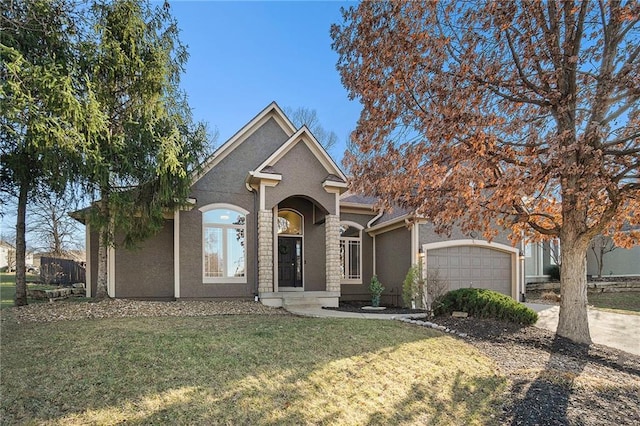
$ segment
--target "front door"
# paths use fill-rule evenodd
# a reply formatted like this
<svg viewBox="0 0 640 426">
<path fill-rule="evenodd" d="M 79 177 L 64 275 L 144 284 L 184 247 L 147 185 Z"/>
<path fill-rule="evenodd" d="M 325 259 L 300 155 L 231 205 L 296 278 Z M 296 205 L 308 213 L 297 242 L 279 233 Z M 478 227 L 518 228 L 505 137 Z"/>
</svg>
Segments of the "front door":
<svg viewBox="0 0 640 426">
<path fill-rule="evenodd" d="M 280 236 L 278 239 L 278 287 L 287 287 L 302 288 L 302 237 L 290 237 Z"/>
</svg>

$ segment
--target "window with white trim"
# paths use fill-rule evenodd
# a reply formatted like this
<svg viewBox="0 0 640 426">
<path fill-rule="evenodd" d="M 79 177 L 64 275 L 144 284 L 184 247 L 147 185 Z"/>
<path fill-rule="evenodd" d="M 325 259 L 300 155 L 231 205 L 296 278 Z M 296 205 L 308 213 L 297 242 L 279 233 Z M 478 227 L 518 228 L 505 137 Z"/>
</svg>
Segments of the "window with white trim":
<svg viewBox="0 0 640 426">
<path fill-rule="evenodd" d="M 362 264 L 361 260 L 362 256 L 362 227 L 354 223 L 342 222 L 340 225 L 340 248 L 341 270 L 341 283 L 345 283 L 362 284 Z"/>
<path fill-rule="evenodd" d="M 226 282 L 233 282 L 246 283 L 246 211 L 231 205 L 214 205 L 203 208 L 202 218 L 203 224 L 203 282 L 207 283 Z"/>
</svg>

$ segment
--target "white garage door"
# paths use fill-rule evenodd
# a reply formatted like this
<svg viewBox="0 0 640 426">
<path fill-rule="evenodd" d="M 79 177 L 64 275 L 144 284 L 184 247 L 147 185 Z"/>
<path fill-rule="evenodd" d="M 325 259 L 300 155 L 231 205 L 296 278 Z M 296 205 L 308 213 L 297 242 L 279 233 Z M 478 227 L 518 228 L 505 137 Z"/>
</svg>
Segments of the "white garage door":
<svg viewBox="0 0 640 426">
<path fill-rule="evenodd" d="M 462 288 L 482 288 L 494 290 L 512 297 L 511 287 L 512 277 L 512 257 L 510 253 L 484 247 L 463 246 L 427 250 L 427 270 L 438 269 L 440 277 L 447 280 L 451 290 Z"/>
</svg>

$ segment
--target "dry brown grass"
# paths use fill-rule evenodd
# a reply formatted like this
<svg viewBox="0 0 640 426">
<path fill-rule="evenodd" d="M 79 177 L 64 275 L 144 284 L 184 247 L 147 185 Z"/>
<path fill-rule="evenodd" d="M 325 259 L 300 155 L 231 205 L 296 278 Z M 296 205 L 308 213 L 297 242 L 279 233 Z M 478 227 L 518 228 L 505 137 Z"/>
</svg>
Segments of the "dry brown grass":
<svg viewBox="0 0 640 426">
<path fill-rule="evenodd" d="M 541 298 L 544 300 L 552 302 L 560 302 L 561 298 L 559 294 L 557 294 L 553 291 L 546 291 L 541 294 Z"/>
<path fill-rule="evenodd" d="M 47 324 L 17 324 L 10 321 L 3 321 L 1 354 L 2 370 L 0 413 L 3 423 L 70 424 L 255 424 L 495 424 L 494 414 L 502 404 L 508 381 L 496 372 L 493 362 L 468 344 L 433 331 L 392 321 L 311 319 L 288 316 L 244 316 L 240 315 L 191 318 L 140 318 L 64 321 Z"/>
</svg>

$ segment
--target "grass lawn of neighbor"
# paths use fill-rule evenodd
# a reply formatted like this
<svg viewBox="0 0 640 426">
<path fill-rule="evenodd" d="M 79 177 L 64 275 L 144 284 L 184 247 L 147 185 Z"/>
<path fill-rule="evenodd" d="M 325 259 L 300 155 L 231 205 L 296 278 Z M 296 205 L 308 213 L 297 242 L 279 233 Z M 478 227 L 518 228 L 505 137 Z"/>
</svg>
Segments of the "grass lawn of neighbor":
<svg viewBox="0 0 640 426">
<path fill-rule="evenodd" d="M 15 291 L 15 273 L 0 273 L 0 309 L 14 305 Z M 38 275 L 27 274 L 27 285 L 29 289 L 51 289 L 56 287 L 54 286 L 48 286 L 35 283 L 35 281 L 39 279 Z M 41 302 L 29 299 L 28 298 L 29 303 Z"/>
<path fill-rule="evenodd" d="M 640 292 L 588 292 L 588 303 L 596 308 L 609 309 L 618 311 L 620 310 L 629 311 L 640 315 Z"/>
</svg>

